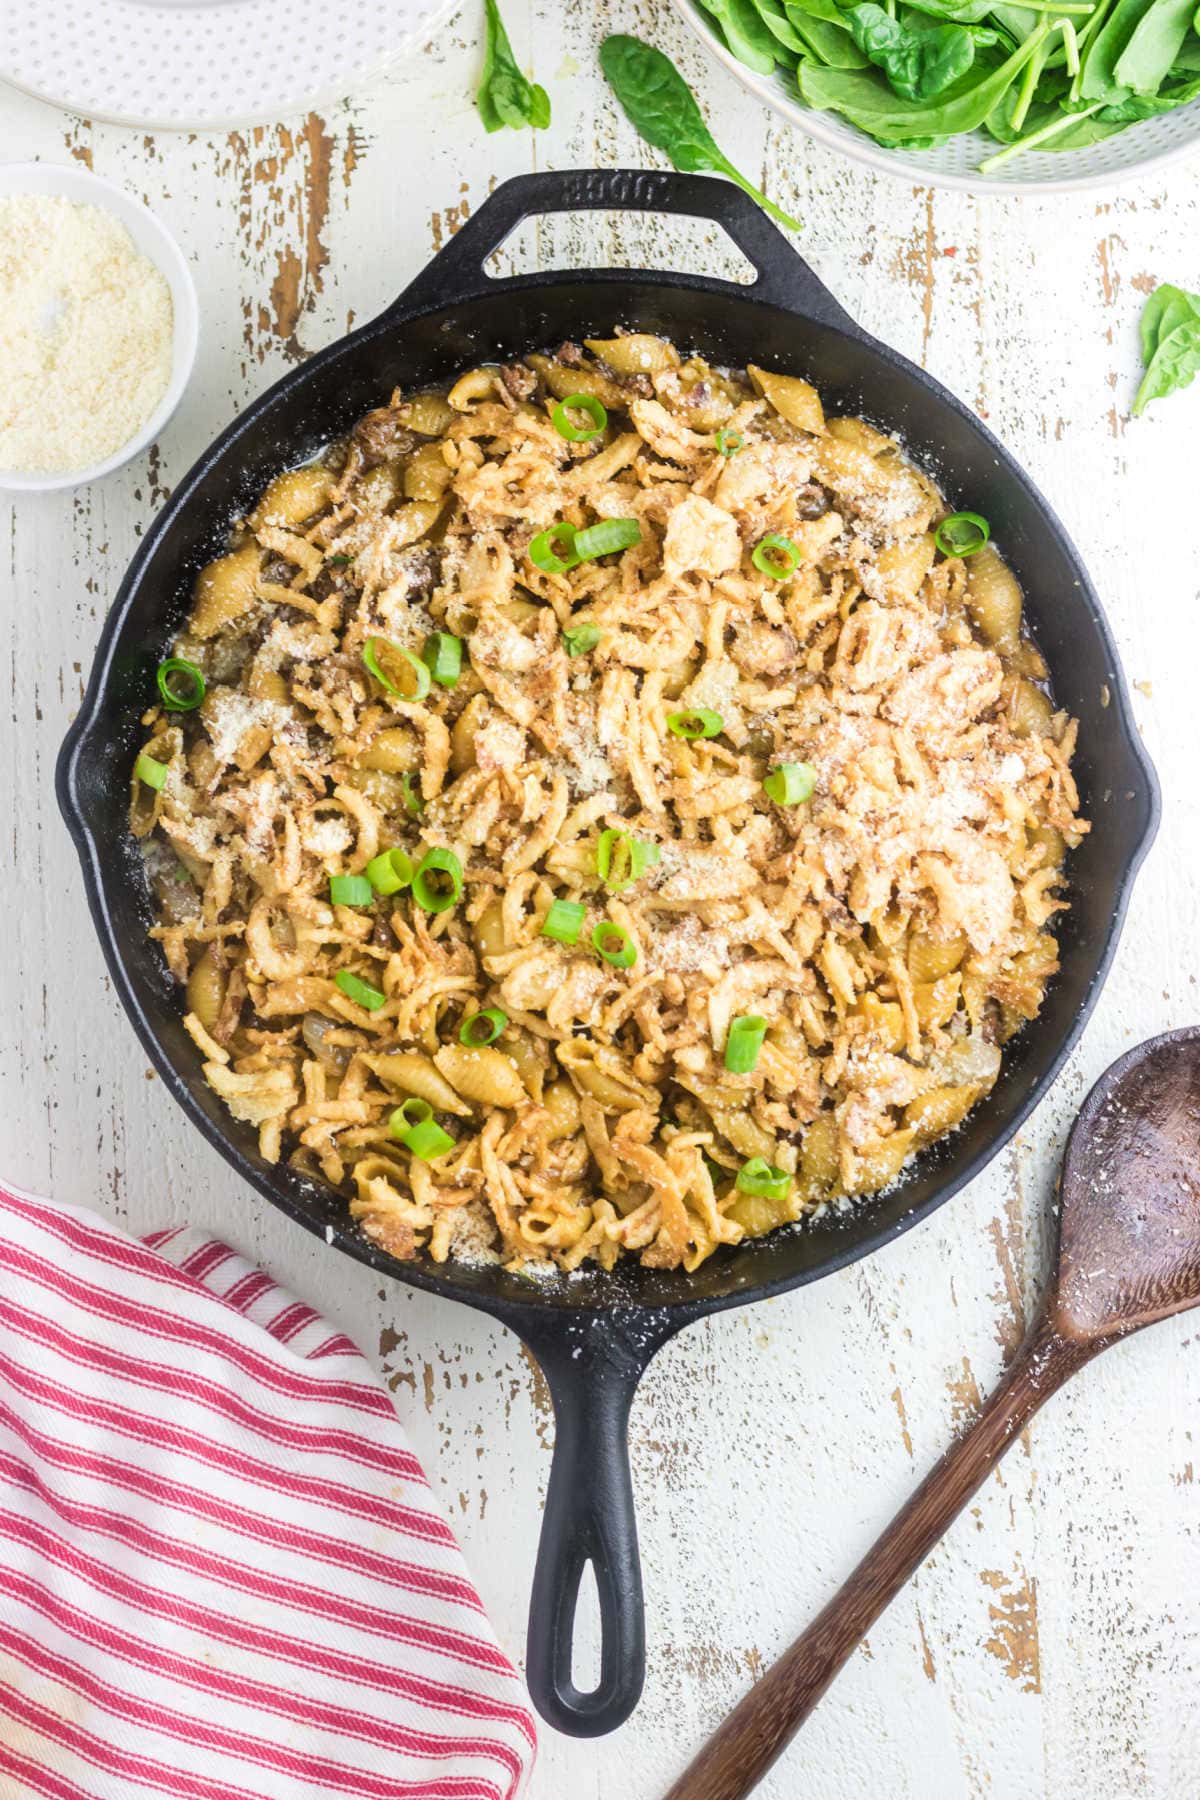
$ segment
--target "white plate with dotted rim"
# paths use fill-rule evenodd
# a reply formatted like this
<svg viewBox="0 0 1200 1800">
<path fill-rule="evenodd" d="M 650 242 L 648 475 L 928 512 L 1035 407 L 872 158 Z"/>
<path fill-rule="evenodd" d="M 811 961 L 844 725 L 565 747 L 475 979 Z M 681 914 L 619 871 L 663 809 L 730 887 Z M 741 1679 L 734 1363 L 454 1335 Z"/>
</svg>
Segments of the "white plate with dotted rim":
<svg viewBox="0 0 1200 1800">
<path fill-rule="evenodd" d="M 461 4 L 459 0 L 319 0 L 0 0 L 0 78 L 25 92 L 93 120 L 157 129 L 224 129 L 288 117 L 345 97 L 396 61 L 420 49 Z"/>
<path fill-rule="evenodd" d="M 978 172 L 979 161 L 1002 147 L 982 130 L 957 136 L 939 148 L 923 151 L 886 149 L 834 113 L 809 109 L 799 100 L 789 74 L 778 69 L 771 77 L 758 74 L 737 60 L 709 27 L 712 18 L 693 0 L 673 0 L 677 11 L 710 52 L 749 89 L 815 140 L 871 167 L 918 183 L 969 192 L 1062 192 L 1111 187 L 1200 152 L 1200 100 L 1131 127 L 1091 146 L 1071 151 L 1032 151 L 1015 158 L 994 176 Z"/>
</svg>

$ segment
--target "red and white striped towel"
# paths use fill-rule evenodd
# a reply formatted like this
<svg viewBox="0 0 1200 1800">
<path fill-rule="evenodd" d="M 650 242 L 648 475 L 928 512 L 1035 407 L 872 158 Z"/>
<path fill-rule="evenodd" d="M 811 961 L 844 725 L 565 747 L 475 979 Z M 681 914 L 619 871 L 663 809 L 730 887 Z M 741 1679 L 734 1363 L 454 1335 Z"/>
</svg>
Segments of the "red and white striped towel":
<svg viewBox="0 0 1200 1800">
<path fill-rule="evenodd" d="M 534 1757 L 535 1730 L 518 1677 L 496 1641 L 460 1554 L 384 1391 L 352 1344 L 223 1245 L 189 1229 L 137 1241 L 94 1215 L 0 1187 L 0 1794 L 7 1800 L 149 1800 L 517 1800 Z"/>
</svg>

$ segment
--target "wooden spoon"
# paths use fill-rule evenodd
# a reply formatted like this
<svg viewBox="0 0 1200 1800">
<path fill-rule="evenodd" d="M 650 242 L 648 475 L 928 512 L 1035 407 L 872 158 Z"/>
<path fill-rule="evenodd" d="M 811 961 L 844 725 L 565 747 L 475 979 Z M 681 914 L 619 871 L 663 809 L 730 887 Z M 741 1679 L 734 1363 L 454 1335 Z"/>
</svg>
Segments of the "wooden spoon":
<svg viewBox="0 0 1200 1800">
<path fill-rule="evenodd" d="M 1200 1303 L 1200 1026 L 1151 1039 L 1119 1059 L 1091 1090 L 1070 1133 L 1063 1164 L 1058 1258 L 1035 1322 L 997 1388 L 972 1426 L 948 1451 L 819 1616 L 746 1695 L 671 1789 L 665 1800 L 736 1800 L 752 1791 L 814 1707 L 867 1631 L 940 1540 L 953 1520 L 1038 1409 L 1080 1367 L 1123 1335 Z"/>
</svg>

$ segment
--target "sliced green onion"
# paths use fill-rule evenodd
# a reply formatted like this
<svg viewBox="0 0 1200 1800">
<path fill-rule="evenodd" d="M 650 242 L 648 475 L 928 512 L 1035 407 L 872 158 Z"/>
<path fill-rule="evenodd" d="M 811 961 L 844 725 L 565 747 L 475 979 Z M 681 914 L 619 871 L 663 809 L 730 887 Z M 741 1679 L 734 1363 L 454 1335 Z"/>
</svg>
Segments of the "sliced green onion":
<svg viewBox="0 0 1200 1800">
<path fill-rule="evenodd" d="M 565 574 L 575 563 L 574 547 L 577 529 L 567 521 L 561 521 L 538 534 L 530 541 L 528 549 L 529 557 L 536 567 L 549 574 Z"/>
<path fill-rule="evenodd" d="M 463 885 L 462 865 L 453 851 L 438 847 L 428 851 L 412 876 L 412 889 L 414 898 L 424 911 L 439 913 L 452 907 L 461 896 Z"/>
<path fill-rule="evenodd" d="M 329 883 L 329 897 L 333 904 L 354 907 L 370 905 L 375 895 L 370 879 L 365 875 L 347 875 L 331 876 Z"/>
<path fill-rule="evenodd" d="M 459 1042 L 468 1048 L 488 1046 L 498 1038 L 508 1022 L 508 1016 L 501 1008 L 493 1007 L 475 1012 L 464 1019 L 459 1029 Z"/>
<path fill-rule="evenodd" d="M 601 833 L 597 848 L 597 872 L 605 886 L 612 892 L 622 892 L 633 884 L 647 869 L 661 861 L 661 848 L 657 843 L 633 838 L 622 830 L 611 828 Z"/>
<path fill-rule="evenodd" d="M 764 778 L 762 786 L 769 798 L 781 805 L 796 805 L 809 800 L 814 792 L 817 778 L 815 767 L 807 763 L 784 762 L 778 765 Z"/>
<path fill-rule="evenodd" d="M 428 1120 L 410 1127 L 399 1135 L 400 1140 L 411 1153 L 422 1161 L 434 1160 L 455 1147 L 455 1139 L 434 1121 Z"/>
<path fill-rule="evenodd" d="M 386 995 L 348 970 L 339 970 L 334 977 L 335 984 L 345 995 L 368 1011 L 376 1011 L 386 1003 Z"/>
<path fill-rule="evenodd" d="M 407 771 L 402 774 L 401 782 L 404 800 L 404 807 L 410 816 L 417 817 L 424 811 L 425 801 L 418 788 L 414 785 L 415 778 L 411 771 Z"/>
<path fill-rule="evenodd" d="M 753 550 L 751 559 L 755 567 L 763 574 L 772 579 L 781 580 L 792 574 L 800 563 L 801 555 L 799 548 L 793 541 L 784 535 L 775 533 L 766 535 Z"/>
<path fill-rule="evenodd" d="M 939 524 L 934 533 L 936 547 L 947 557 L 964 557 L 974 554 L 989 541 L 991 534 L 989 522 L 980 515 L 969 512 L 958 512 L 950 515 Z"/>
<path fill-rule="evenodd" d="M 586 653 L 595 648 L 601 640 L 602 634 L 601 630 L 593 624 L 585 623 L 565 629 L 563 635 L 563 642 L 567 655 L 571 657 Z"/>
<path fill-rule="evenodd" d="M 556 898 L 552 903 L 540 929 L 542 935 L 567 945 L 575 945 L 578 941 L 587 910 L 583 903 Z"/>
<path fill-rule="evenodd" d="M 554 427 L 563 438 L 571 442 L 584 442 L 599 436 L 607 426 L 608 413 L 598 398 L 588 394 L 574 394 L 565 397 L 553 409 L 551 416 Z M 573 424 L 569 416 L 572 411 L 585 413 L 592 422 L 590 428 L 580 428 Z"/>
<path fill-rule="evenodd" d="M 418 1096 L 410 1096 L 391 1112 L 388 1127 L 390 1136 L 399 1137 L 414 1126 L 430 1121 L 433 1117 L 433 1108 L 430 1102 Z"/>
<path fill-rule="evenodd" d="M 705 708 L 692 708 L 670 712 L 666 717 L 667 728 L 674 735 L 687 740 L 705 739 L 717 736 L 724 728 L 722 716 L 716 712 Z"/>
<path fill-rule="evenodd" d="M 736 1187 L 741 1192 L 774 1200 L 784 1200 L 789 1193 L 792 1177 L 787 1172 L 767 1163 L 763 1157 L 754 1157 L 743 1164 L 736 1175 Z"/>
<path fill-rule="evenodd" d="M 641 541 L 641 528 L 637 519 L 606 519 L 590 527 L 576 532 L 573 546 L 575 562 L 589 560 L 634 546 Z"/>
<path fill-rule="evenodd" d="M 364 873 L 375 892 L 386 896 L 397 892 L 410 885 L 413 878 L 413 864 L 403 849 L 394 848 L 380 853 L 367 864 Z"/>
<path fill-rule="evenodd" d="M 369 672 L 389 692 L 408 702 L 420 701 L 430 692 L 431 675 L 426 663 L 406 648 L 380 636 L 366 639 L 361 658 Z"/>
<path fill-rule="evenodd" d="M 416 1096 L 410 1096 L 390 1114 L 388 1124 L 389 1136 L 399 1141 L 421 1160 L 430 1160 L 444 1154 L 453 1147 L 455 1140 L 433 1119 L 433 1109 L 429 1102 Z"/>
<path fill-rule="evenodd" d="M 734 1018 L 729 1025 L 724 1058 L 725 1069 L 733 1073 L 743 1074 L 754 1071 L 767 1029 L 767 1019 L 756 1015 L 745 1015 Z"/>
<path fill-rule="evenodd" d="M 718 453 L 726 458 L 734 455 L 744 447 L 745 439 L 741 432 L 719 428 L 715 436 L 715 446 Z"/>
<path fill-rule="evenodd" d="M 354 560 L 354 556 L 339 553 L 330 555 L 326 557 L 327 564 L 344 567 L 352 564 Z"/>
<path fill-rule="evenodd" d="M 461 674 L 462 658 L 462 640 L 451 633 L 439 632 L 431 636 L 424 647 L 423 660 L 431 672 L 432 680 L 442 686 L 455 687 Z"/>
<path fill-rule="evenodd" d="M 155 759 L 143 751 L 136 760 L 134 771 L 135 777 L 147 786 L 156 790 L 161 790 L 165 784 L 169 766 Z"/>
<path fill-rule="evenodd" d="M 157 672 L 157 686 L 164 705 L 169 710 L 183 712 L 195 710 L 203 702 L 206 692 L 206 683 L 202 672 L 197 665 L 181 657 L 173 657 L 162 661 Z"/>
<path fill-rule="evenodd" d="M 629 933 L 625 928 L 605 919 L 594 928 L 591 937 L 593 947 L 604 960 L 614 967 L 627 968 L 633 966 L 637 959 L 637 950 Z"/>
</svg>

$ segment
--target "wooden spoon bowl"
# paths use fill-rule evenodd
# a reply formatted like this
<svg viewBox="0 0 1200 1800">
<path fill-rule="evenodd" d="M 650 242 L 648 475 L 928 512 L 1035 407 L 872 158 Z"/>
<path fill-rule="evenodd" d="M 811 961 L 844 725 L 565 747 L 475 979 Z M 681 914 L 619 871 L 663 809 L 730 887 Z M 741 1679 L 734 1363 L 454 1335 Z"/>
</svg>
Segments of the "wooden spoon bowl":
<svg viewBox="0 0 1200 1800">
<path fill-rule="evenodd" d="M 1115 1338 L 1200 1302 L 1200 1028 L 1188 1028 L 1145 1042 L 1113 1064 L 1092 1089 L 1073 1126 L 1064 1158 L 1058 1265 L 1052 1288 L 1054 1326 L 1061 1335 L 1100 1348 Z"/>
<path fill-rule="evenodd" d="M 941 1538 L 950 1524 L 1040 1406 L 1084 1363 L 1124 1335 L 1200 1303 L 1200 1026 L 1149 1039 L 1113 1064 L 1090 1092 L 1071 1130 L 1062 1167 L 1058 1255 L 1036 1319 L 999 1385 L 971 1426 L 951 1447 L 827 1606 L 740 1702 L 666 1796 L 666 1800 L 738 1800 L 750 1793 L 810 1713 L 861 1639 Z"/>
</svg>

